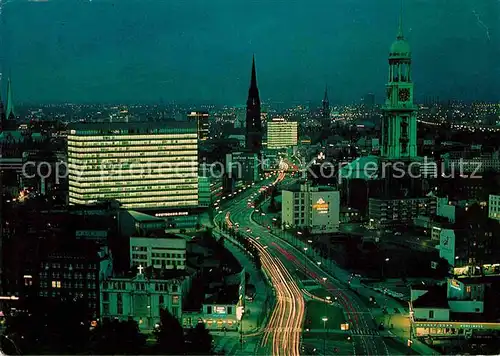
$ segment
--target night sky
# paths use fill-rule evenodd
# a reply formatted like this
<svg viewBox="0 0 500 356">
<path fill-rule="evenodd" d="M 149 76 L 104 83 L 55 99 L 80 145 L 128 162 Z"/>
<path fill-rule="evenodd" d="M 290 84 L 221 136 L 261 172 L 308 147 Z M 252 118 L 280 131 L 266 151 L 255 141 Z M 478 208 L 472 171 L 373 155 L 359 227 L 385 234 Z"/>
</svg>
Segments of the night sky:
<svg viewBox="0 0 500 356">
<path fill-rule="evenodd" d="M 289 103 L 299 101 L 320 101 L 327 83 L 331 102 L 345 104 L 356 102 L 366 93 L 375 92 L 378 101 L 382 100 L 387 73 L 387 57 L 389 48 L 396 35 L 400 4 L 398 0 L 79 0 L 50 0 L 46 2 L 19 0 L 1 0 L 3 4 L 1 59 L 4 78 L 11 73 L 16 101 L 37 103 L 58 102 L 152 102 L 205 103 L 239 105 L 245 104 L 250 77 L 251 57 L 255 53 L 259 86 L 262 99 Z M 404 31 L 413 49 L 414 77 L 417 100 L 423 100 L 423 96 L 438 96 L 442 99 L 498 100 L 500 79 L 500 0 L 404 0 Z"/>
</svg>

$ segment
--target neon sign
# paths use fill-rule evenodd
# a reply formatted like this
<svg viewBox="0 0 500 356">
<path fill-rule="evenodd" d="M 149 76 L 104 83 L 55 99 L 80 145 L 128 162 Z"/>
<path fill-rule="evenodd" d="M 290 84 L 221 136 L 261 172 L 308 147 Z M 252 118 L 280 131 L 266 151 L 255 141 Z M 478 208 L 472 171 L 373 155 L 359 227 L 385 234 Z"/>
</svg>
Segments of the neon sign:
<svg viewBox="0 0 500 356">
<path fill-rule="evenodd" d="M 214 308 L 215 314 L 226 314 L 226 307 L 220 306 L 215 306 Z"/>
<path fill-rule="evenodd" d="M 458 290 L 461 290 L 461 286 L 460 284 L 457 280 L 453 279 L 451 280 L 450 281 L 450 285 L 453 289 L 454 288 Z"/>
<path fill-rule="evenodd" d="M 312 206 L 314 210 L 315 210 L 320 214 L 324 214 L 328 213 L 329 208 L 329 204 L 322 198 L 319 198 L 317 202 Z"/>
</svg>

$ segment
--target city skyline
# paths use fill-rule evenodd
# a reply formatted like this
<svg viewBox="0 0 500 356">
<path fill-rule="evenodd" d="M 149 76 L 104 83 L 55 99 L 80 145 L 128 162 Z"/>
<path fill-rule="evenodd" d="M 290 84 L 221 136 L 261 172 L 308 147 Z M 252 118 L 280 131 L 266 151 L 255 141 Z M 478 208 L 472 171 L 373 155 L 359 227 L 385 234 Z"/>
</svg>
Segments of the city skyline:
<svg viewBox="0 0 500 356">
<path fill-rule="evenodd" d="M 89 2 L 63 2 L 55 0 L 43 3 L 18 1 L 3 4 L 3 88 L 7 76 L 12 75 L 16 101 L 33 103 L 64 102 L 98 103 L 109 102 L 152 103 L 161 101 L 182 103 L 195 102 L 217 104 L 244 105 L 250 77 L 248 72 L 251 56 L 255 54 L 262 99 L 288 103 L 313 100 L 320 103 L 326 84 L 332 105 L 357 102 L 368 92 L 375 93 L 378 103 L 382 102 L 387 74 L 387 57 L 390 45 L 396 37 L 399 1 L 386 0 L 371 4 L 357 0 L 347 3 L 318 1 L 315 7 L 307 7 L 303 1 L 287 5 L 287 18 L 280 16 L 285 4 L 278 2 L 266 3 L 267 7 L 242 8 L 242 2 L 215 1 L 208 5 L 196 1 L 188 6 L 151 1 L 139 3 L 133 0 L 117 3 L 101 0 Z M 498 56 L 498 27 L 493 20 L 500 7 L 499 2 L 485 1 L 473 5 L 465 1 L 444 1 L 437 5 L 427 1 L 404 1 L 404 29 L 413 53 L 416 102 L 433 95 L 446 99 L 497 101 L 493 90 L 500 76 L 499 65 L 492 60 Z"/>
</svg>

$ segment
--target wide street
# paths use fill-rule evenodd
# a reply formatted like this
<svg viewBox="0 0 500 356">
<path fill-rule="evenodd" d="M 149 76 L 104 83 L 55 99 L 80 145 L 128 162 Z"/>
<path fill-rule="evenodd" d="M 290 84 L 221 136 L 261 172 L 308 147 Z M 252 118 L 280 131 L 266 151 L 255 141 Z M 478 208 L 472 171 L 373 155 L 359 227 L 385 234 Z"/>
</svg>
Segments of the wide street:
<svg viewBox="0 0 500 356">
<path fill-rule="evenodd" d="M 338 281 L 324 271 L 315 263 L 304 257 L 304 251 L 300 251 L 288 243 L 271 234 L 268 229 L 254 222 L 252 218 L 254 211 L 247 203 L 250 196 L 258 193 L 262 185 L 255 185 L 239 196 L 232 199 L 230 205 L 219 214 L 221 220 L 224 216 L 232 224 L 249 237 L 260 247 L 263 269 L 267 272 L 276 291 L 277 304 L 266 328 L 265 335 L 262 341 L 264 344 L 271 336 L 273 340 L 272 353 L 277 355 L 284 354 L 298 354 L 298 342 L 303 325 L 304 313 L 304 302 L 303 291 L 297 286 L 302 285 L 303 281 L 299 274 L 292 272 L 299 270 L 306 275 L 308 280 L 324 287 L 344 310 L 348 320 L 355 354 L 374 355 L 389 354 L 383 339 L 379 334 L 377 326 L 369 310 L 355 291 L 349 289 L 345 284 Z M 339 325 L 331 328 L 341 329 Z M 333 354 L 332 349 L 326 354 Z"/>
<path fill-rule="evenodd" d="M 300 355 L 300 341 L 303 322 L 305 311 L 305 304 L 301 291 L 291 275 L 279 259 L 275 258 L 271 252 L 267 250 L 268 246 L 264 245 L 253 239 L 255 246 L 258 248 L 262 265 L 262 269 L 266 274 L 274 288 L 276 302 L 273 310 L 262 333 L 256 332 L 254 335 L 250 334 L 245 334 L 245 342 L 250 343 L 255 335 L 262 335 L 257 346 L 255 344 L 255 353 L 265 355 Z M 229 209 L 223 214 L 219 213 L 216 217 L 216 221 L 219 225 L 224 221 L 232 223 L 229 217 L 231 212 L 238 212 L 241 208 L 241 201 L 246 202 L 248 197 L 260 188 L 260 184 L 244 192 L 239 192 L 238 198 L 233 198 L 229 204 Z M 252 239 L 251 231 L 243 233 L 250 239 Z M 271 181 L 263 181 L 268 185 Z M 234 225 L 233 228 L 238 229 Z"/>
</svg>

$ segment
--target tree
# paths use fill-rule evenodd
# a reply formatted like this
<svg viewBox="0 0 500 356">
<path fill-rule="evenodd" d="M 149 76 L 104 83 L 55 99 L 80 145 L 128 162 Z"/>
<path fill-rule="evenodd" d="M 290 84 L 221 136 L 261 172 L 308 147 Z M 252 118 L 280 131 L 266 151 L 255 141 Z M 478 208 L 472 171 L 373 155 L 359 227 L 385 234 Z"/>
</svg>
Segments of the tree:
<svg viewBox="0 0 500 356">
<path fill-rule="evenodd" d="M 169 355 L 180 355 L 185 354 L 186 348 L 183 328 L 182 327 L 177 319 L 167 310 L 161 310 L 160 319 L 160 326 L 155 332 L 157 343 L 156 348 L 159 353 Z"/>
<path fill-rule="evenodd" d="M 137 322 L 132 320 L 126 321 L 113 320 L 111 321 L 105 321 L 95 329 L 92 331 L 89 349 L 96 354 L 140 354 L 145 344 L 146 339 L 145 336 L 140 333 Z"/>
<path fill-rule="evenodd" d="M 213 346 L 212 342 L 213 340 L 211 335 L 206 328 L 204 323 L 198 323 L 195 327 L 190 329 L 187 336 L 188 345 L 188 350 L 189 354 L 204 355 L 208 355 L 213 353 Z"/>
</svg>

